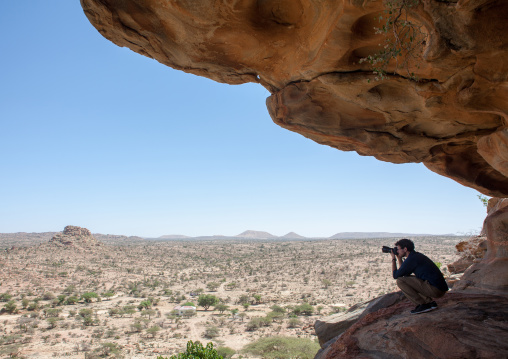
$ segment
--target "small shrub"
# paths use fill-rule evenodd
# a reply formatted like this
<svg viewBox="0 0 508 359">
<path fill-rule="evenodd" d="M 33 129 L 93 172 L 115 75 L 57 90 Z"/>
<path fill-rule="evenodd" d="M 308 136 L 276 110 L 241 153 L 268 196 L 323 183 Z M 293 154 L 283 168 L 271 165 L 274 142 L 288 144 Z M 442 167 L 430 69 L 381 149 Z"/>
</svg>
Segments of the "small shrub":
<svg viewBox="0 0 508 359">
<path fill-rule="evenodd" d="M 187 344 L 187 350 L 184 352 L 177 355 L 174 355 L 168 358 L 166 357 L 158 356 L 157 359 L 223 359 L 223 357 L 217 353 L 217 350 L 213 348 L 213 343 L 208 343 L 205 348 L 199 341 L 194 342 L 190 341 Z"/>
<path fill-rule="evenodd" d="M 296 328 L 300 326 L 301 325 L 301 321 L 297 318 L 290 318 L 288 322 L 288 327 L 291 328 Z"/>
<path fill-rule="evenodd" d="M 214 306 L 214 309 L 220 312 L 221 314 L 229 308 L 229 306 L 222 303 L 219 303 Z"/>
<path fill-rule="evenodd" d="M 274 312 L 280 313 L 284 313 L 287 311 L 284 308 L 278 305 L 273 305 L 273 306 L 269 308 Z"/>
<path fill-rule="evenodd" d="M 74 296 L 70 296 L 65 300 L 65 304 L 68 305 L 73 305 L 77 303 L 79 299 L 78 297 Z"/>
<path fill-rule="evenodd" d="M 97 293 L 93 292 L 87 292 L 81 295 L 82 299 L 87 303 L 91 303 L 93 299 L 93 298 L 97 298 L 99 297 Z"/>
<path fill-rule="evenodd" d="M 244 352 L 256 355 L 257 356 L 268 359 L 290 359 L 294 358 L 305 359 L 312 359 L 320 348 L 319 344 L 309 339 L 277 336 L 275 337 L 269 337 L 261 338 L 256 341 L 249 344 L 245 347 Z"/>
<path fill-rule="evenodd" d="M 42 299 L 45 300 L 51 300 L 55 299 L 55 295 L 54 294 L 50 292 L 47 292 L 43 294 Z"/>
<path fill-rule="evenodd" d="M 204 333 L 204 337 L 211 339 L 215 338 L 219 336 L 220 332 L 218 328 L 214 326 L 210 326 L 206 328 Z"/>
<path fill-rule="evenodd" d="M 16 313 L 17 309 L 17 308 L 16 304 L 14 300 L 9 300 L 4 306 L 5 311 L 8 313 Z"/>
<path fill-rule="evenodd" d="M 235 350 L 229 347 L 218 347 L 217 349 L 217 353 L 225 359 L 228 359 L 232 357 L 236 352 Z"/>
<path fill-rule="evenodd" d="M 7 302 L 11 300 L 12 296 L 10 293 L 3 293 L 1 294 L 0 295 L 0 302 Z"/>
<path fill-rule="evenodd" d="M 147 334 L 148 334 L 152 337 L 156 337 L 154 336 L 156 335 L 158 331 L 159 332 L 161 328 L 158 326 L 156 325 L 146 330 Z"/>
<path fill-rule="evenodd" d="M 260 328 L 260 327 L 269 325 L 271 323 L 272 319 L 269 317 L 261 318 L 263 317 L 254 317 L 247 323 L 246 327 L 247 331 L 254 331 Z"/>
</svg>

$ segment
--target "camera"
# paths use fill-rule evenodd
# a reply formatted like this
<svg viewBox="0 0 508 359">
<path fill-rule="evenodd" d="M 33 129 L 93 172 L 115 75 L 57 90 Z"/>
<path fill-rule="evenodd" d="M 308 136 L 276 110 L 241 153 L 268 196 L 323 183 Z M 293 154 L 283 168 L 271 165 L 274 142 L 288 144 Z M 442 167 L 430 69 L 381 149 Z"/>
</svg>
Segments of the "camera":
<svg viewBox="0 0 508 359">
<path fill-rule="evenodd" d="M 392 253 L 396 255 L 398 254 L 398 248 L 396 247 L 391 248 L 391 247 L 386 246 L 382 246 L 382 252 L 385 253 Z"/>
</svg>

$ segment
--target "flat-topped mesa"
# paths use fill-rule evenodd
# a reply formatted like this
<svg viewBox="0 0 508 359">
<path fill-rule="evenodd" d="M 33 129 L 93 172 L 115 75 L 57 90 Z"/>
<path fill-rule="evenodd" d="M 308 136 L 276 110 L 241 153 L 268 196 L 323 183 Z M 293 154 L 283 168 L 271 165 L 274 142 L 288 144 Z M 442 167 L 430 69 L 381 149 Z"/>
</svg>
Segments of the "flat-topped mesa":
<svg viewBox="0 0 508 359">
<path fill-rule="evenodd" d="M 65 226 L 63 233 L 58 233 L 47 243 L 51 246 L 84 248 L 89 248 L 103 245 L 93 237 L 91 233 L 88 229 L 75 226 Z"/>
<path fill-rule="evenodd" d="M 226 1 L 81 0 L 86 16 L 103 36 L 120 46 L 124 46 L 173 68 L 230 84 L 258 82 L 273 94 L 267 99 L 267 107 L 274 122 L 285 128 L 299 133 L 319 143 L 394 163 L 419 162 L 433 171 L 493 197 L 508 197 L 508 36 L 508 2 L 501 0 L 464 0 L 450 1 L 416 0 L 418 5 L 408 9 L 409 18 L 428 38 L 418 43 L 419 65 L 410 68 L 420 80 L 416 82 L 408 78 L 407 69 L 389 63 L 387 79 L 375 82 L 370 63 L 359 60 L 379 51 L 385 35 L 377 33 L 374 27 L 382 27 L 377 18 L 386 9 L 384 1 L 362 0 L 263 0 Z"/>
</svg>

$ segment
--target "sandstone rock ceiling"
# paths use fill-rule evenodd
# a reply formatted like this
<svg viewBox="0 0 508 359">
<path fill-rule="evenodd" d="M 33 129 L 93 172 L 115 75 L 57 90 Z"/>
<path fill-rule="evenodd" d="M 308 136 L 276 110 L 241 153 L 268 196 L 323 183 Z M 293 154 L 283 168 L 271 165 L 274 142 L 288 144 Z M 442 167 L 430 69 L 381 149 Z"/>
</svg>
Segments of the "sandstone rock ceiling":
<svg viewBox="0 0 508 359">
<path fill-rule="evenodd" d="M 267 100 L 268 111 L 275 123 L 325 145 L 395 163 L 422 162 L 428 169 L 491 196 L 508 198 L 508 2 L 503 0 L 422 0 L 410 13 L 412 21 L 420 25 L 427 35 L 420 68 L 412 69 L 419 78 L 418 83 L 409 79 L 405 70 L 390 64 L 391 73 L 385 80 L 375 81 L 369 64 L 358 60 L 377 51 L 385 38 L 373 29 L 380 24 L 375 18 L 384 12 L 385 6 L 381 0 L 81 0 L 82 7 L 89 20 L 103 36 L 120 46 L 127 47 L 170 67 L 225 83 L 234 84 L 258 82 L 272 93 Z"/>
</svg>

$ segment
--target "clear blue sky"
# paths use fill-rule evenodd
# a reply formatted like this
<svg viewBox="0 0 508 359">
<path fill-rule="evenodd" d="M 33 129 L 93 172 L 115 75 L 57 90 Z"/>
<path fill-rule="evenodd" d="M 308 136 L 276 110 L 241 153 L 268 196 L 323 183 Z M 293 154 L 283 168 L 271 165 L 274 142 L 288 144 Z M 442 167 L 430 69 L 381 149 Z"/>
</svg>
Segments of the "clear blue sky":
<svg viewBox="0 0 508 359">
<path fill-rule="evenodd" d="M 485 209 L 477 198 L 478 192 L 433 173 L 420 164 L 396 165 L 322 146 L 272 123 L 265 106 L 265 100 L 270 94 L 258 84 L 232 86 L 176 71 L 108 41 L 93 28 L 84 15 L 78 0 L 26 1 L 4 1 L 0 15 L 0 30 L 3 36 L 0 62 L 0 232 L 27 232 L 60 231 L 68 224 L 86 227 L 95 233 L 152 236 L 183 234 L 192 236 L 217 234 L 234 235 L 248 229 L 266 231 L 278 236 L 293 231 L 305 236 L 327 236 L 346 231 L 377 231 L 439 234 L 478 231 L 485 216 Z"/>
</svg>

